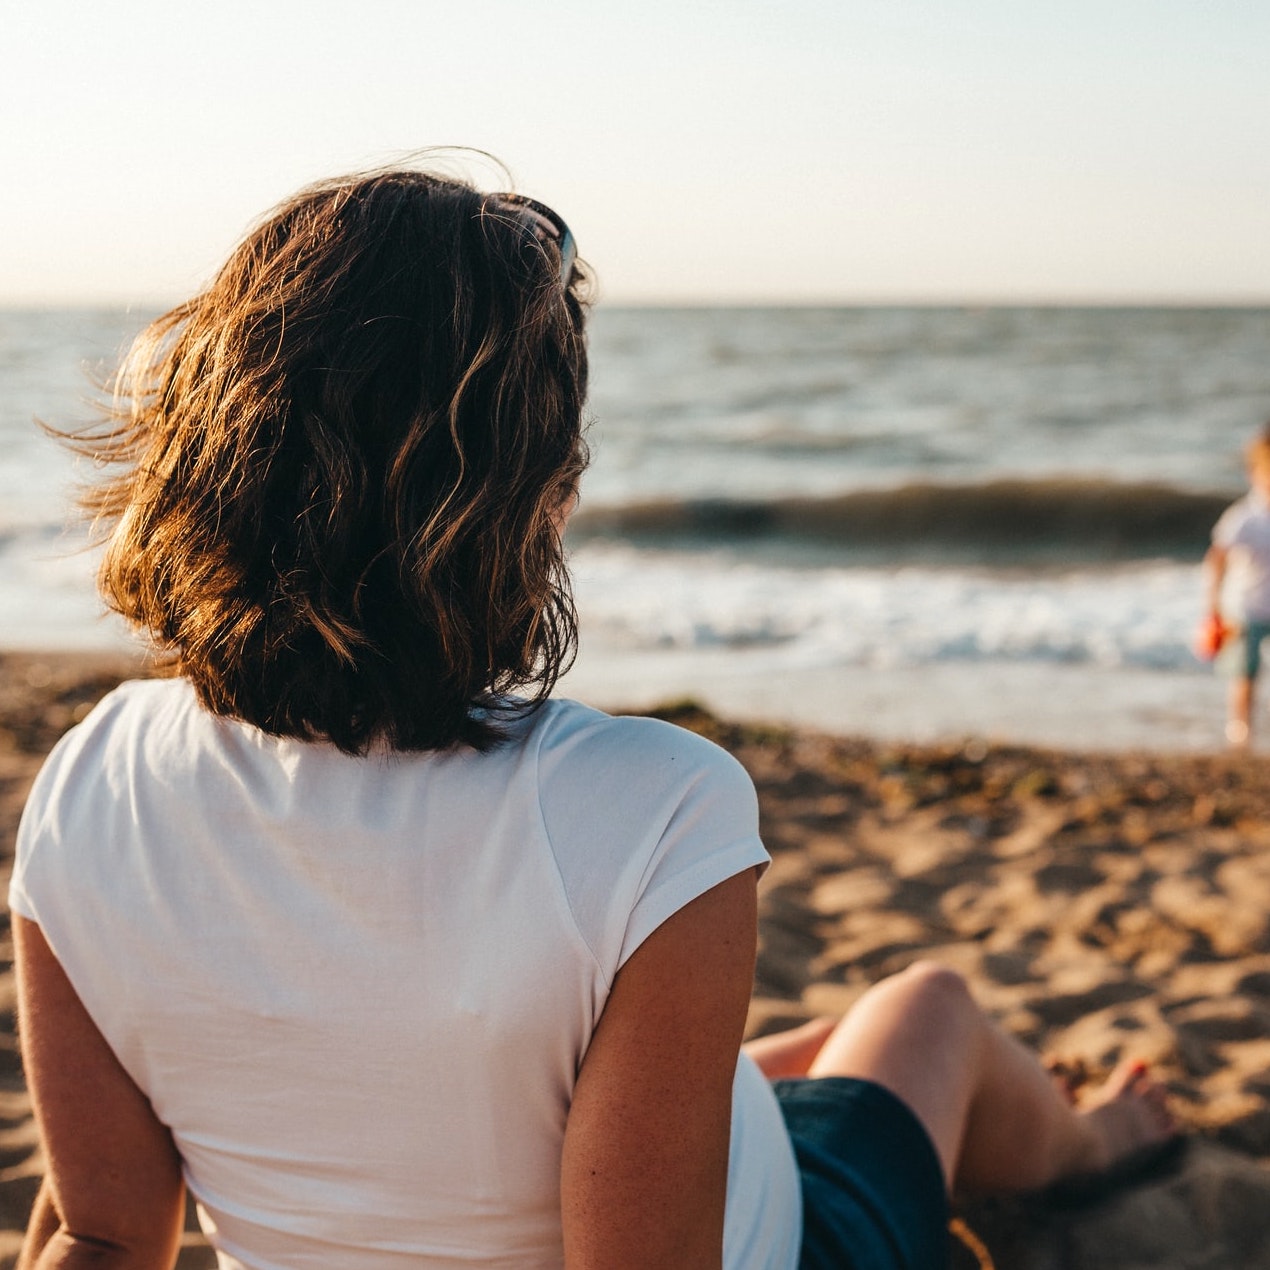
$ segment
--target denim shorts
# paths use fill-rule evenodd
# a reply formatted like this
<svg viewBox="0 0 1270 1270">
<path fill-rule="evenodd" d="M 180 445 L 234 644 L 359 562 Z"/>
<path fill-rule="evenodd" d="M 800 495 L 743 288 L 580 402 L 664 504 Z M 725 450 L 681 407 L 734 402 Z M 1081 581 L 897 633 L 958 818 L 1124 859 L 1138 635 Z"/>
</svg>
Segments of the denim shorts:
<svg viewBox="0 0 1270 1270">
<path fill-rule="evenodd" d="M 792 1143 L 800 1174 L 804 1212 L 803 1242 L 799 1270 L 930 1270 L 949 1264 L 949 1205 L 940 1162 L 924 1126 L 898 1097 L 874 1082 L 850 1078 L 828 1077 L 774 1081 L 773 1085 Z"/>
<path fill-rule="evenodd" d="M 1258 619 L 1246 619 L 1241 626 L 1237 635 L 1233 637 L 1219 655 L 1219 668 L 1229 677 L 1255 679 L 1259 673 L 1262 643 L 1270 636 L 1270 620 Z"/>
</svg>

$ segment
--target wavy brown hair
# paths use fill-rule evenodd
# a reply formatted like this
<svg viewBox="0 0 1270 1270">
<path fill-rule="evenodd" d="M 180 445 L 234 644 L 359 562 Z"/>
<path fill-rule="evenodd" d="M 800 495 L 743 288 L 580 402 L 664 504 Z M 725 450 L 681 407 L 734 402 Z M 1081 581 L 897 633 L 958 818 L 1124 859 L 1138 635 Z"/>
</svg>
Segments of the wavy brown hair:
<svg viewBox="0 0 1270 1270">
<path fill-rule="evenodd" d="M 501 737 L 506 716 L 544 700 L 575 652 L 576 620 L 561 548 L 562 515 L 587 460 L 582 423 L 587 367 L 583 334 L 586 273 L 577 268 L 562 288 L 559 257 L 514 214 L 463 182 L 414 170 L 389 170 L 336 179 L 307 188 L 273 212 L 240 244 L 206 290 L 158 319 L 138 338 L 115 380 L 111 421 L 75 444 L 96 459 L 125 464 L 121 474 L 90 491 L 85 501 L 109 531 L 98 583 L 107 603 L 152 637 L 208 709 L 278 735 L 327 740 L 346 751 L 439 749 L 463 742 L 483 749 Z"/>
</svg>

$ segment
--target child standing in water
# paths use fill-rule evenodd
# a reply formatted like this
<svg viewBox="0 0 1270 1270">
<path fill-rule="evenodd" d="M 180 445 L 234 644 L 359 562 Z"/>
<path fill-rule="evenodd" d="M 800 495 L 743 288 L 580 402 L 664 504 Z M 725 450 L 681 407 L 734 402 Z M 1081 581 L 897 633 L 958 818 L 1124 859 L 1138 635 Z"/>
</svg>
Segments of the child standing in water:
<svg viewBox="0 0 1270 1270">
<path fill-rule="evenodd" d="M 1220 630 L 1227 625 L 1222 598 L 1229 578 L 1231 597 L 1231 617 L 1236 637 L 1224 661 L 1232 676 L 1228 702 L 1226 737 L 1231 745 L 1241 747 L 1249 745 L 1254 687 L 1260 667 L 1262 642 L 1270 635 L 1270 422 L 1248 445 L 1245 453 L 1250 491 L 1225 511 L 1212 531 L 1212 543 L 1204 560 L 1209 629 Z"/>
</svg>

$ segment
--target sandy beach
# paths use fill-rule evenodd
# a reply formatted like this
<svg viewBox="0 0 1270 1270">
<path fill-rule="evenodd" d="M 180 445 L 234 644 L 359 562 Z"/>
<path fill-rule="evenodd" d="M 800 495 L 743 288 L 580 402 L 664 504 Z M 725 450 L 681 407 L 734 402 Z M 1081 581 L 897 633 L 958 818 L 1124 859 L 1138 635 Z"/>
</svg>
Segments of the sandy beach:
<svg viewBox="0 0 1270 1270">
<path fill-rule="evenodd" d="M 1270 1265 L 1270 926 L 1270 796 L 1265 759 L 1222 754 L 1062 751 L 972 741 L 934 745 L 838 737 L 806 729 L 725 722 L 688 704 L 654 711 L 711 736 L 742 760 L 759 787 L 765 839 L 775 859 L 762 888 L 761 944 L 750 1034 L 845 1010 L 868 984 L 922 956 L 960 969 L 1000 1024 L 1080 1078 L 1096 1081 L 1126 1055 L 1146 1059 L 1169 1085 L 1185 1135 L 1181 1148 L 1136 1176 L 1061 1195 L 962 1206 L 961 1214 L 984 1247 L 977 1257 L 960 1244 L 953 1264 L 1028 1270 L 1173 1267 L 1195 1270 Z M 17 820 L 30 781 L 52 742 L 134 665 L 113 654 L 0 654 L 0 841 L 7 880 Z M 0 1096 L 0 1267 L 12 1265 L 42 1167 L 14 1038 L 13 987 L 7 924 L 0 987 L 5 1005 Z M 212 1266 L 210 1253 L 191 1232 L 181 1267 Z"/>
</svg>

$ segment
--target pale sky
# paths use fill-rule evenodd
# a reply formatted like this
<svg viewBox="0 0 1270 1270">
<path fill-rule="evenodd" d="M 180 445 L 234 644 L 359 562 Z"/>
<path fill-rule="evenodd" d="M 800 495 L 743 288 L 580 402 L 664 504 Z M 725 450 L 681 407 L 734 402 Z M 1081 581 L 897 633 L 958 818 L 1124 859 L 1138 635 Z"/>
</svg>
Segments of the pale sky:
<svg viewBox="0 0 1270 1270">
<path fill-rule="evenodd" d="M 0 0 L 0 303 L 175 302 L 202 283 L 258 214 L 308 181 L 442 143 L 478 147 L 499 156 L 521 189 L 551 203 L 570 223 L 610 302 L 1270 302 L 1270 2 L 1261 0 L 366 0 Z"/>
</svg>

